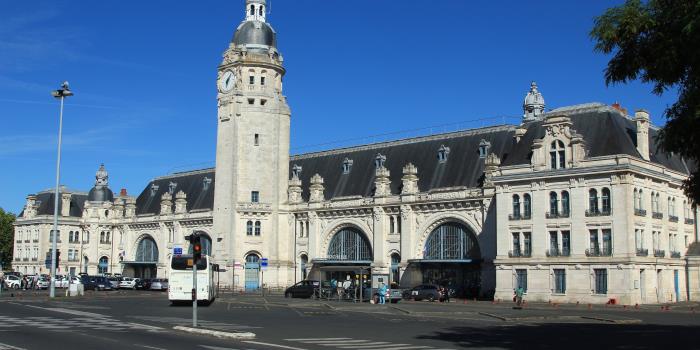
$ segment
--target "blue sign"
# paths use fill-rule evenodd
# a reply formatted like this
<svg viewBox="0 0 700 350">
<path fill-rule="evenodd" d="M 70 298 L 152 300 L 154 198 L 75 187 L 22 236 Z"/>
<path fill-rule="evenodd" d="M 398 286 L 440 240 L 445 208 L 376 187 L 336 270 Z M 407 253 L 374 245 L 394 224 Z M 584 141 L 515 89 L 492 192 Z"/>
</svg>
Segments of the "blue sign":
<svg viewBox="0 0 700 350">
<path fill-rule="evenodd" d="M 268 265 L 268 258 L 262 258 L 260 259 L 261 267 L 267 267 Z"/>
<path fill-rule="evenodd" d="M 182 248 L 180 247 L 175 247 L 174 250 L 174 255 L 182 255 Z"/>
</svg>

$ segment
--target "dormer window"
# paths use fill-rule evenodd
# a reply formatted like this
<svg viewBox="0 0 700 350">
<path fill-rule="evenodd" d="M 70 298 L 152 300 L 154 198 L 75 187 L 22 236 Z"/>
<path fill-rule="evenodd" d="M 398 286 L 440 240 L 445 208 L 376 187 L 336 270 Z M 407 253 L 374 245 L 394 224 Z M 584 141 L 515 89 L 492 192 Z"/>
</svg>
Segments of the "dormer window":
<svg viewBox="0 0 700 350">
<path fill-rule="evenodd" d="M 302 171 L 302 167 L 297 164 L 294 164 L 292 168 L 292 172 L 293 178 L 298 179 L 299 179 Z"/>
<path fill-rule="evenodd" d="M 208 190 L 211 184 L 212 180 L 212 179 L 208 177 L 204 177 L 203 182 L 203 190 L 206 191 Z"/>
<path fill-rule="evenodd" d="M 566 154 L 565 147 L 563 142 L 559 140 L 556 140 L 551 143 L 550 156 L 550 163 L 551 169 L 562 169 L 566 168 Z"/>
<path fill-rule="evenodd" d="M 349 174 L 351 170 L 353 164 L 353 160 L 350 159 L 346 157 L 343 162 L 342 166 L 343 170 L 343 174 Z"/>
<path fill-rule="evenodd" d="M 380 168 L 384 167 L 385 162 L 386 160 L 386 156 L 379 153 L 378 153 L 376 157 L 375 158 L 375 168 L 379 169 Z"/>
<path fill-rule="evenodd" d="M 153 184 L 152 183 L 150 190 L 151 191 L 150 193 L 151 197 L 155 196 L 157 193 L 159 189 L 159 185 Z"/>
<path fill-rule="evenodd" d="M 443 163 L 447 161 L 448 156 L 450 152 L 450 148 L 445 146 L 446 145 L 441 145 L 441 146 L 438 151 L 438 159 L 440 163 Z"/>
<path fill-rule="evenodd" d="M 173 182 L 170 182 L 168 192 L 172 195 L 174 194 L 177 187 L 177 183 Z"/>
<path fill-rule="evenodd" d="M 479 157 L 482 159 L 486 158 L 490 149 L 491 144 L 487 141 L 483 139 L 482 139 L 479 145 Z"/>
</svg>

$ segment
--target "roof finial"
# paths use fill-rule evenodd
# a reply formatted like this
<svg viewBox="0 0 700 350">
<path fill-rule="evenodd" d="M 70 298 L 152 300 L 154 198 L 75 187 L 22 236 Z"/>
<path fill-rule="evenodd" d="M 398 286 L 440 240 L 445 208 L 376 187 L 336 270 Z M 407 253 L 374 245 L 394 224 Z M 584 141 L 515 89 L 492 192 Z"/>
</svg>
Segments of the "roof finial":
<svg viewBox="0 0 700 350">
<path fill-rule="evenodd" d="M 108 174 L 103 163 L 100 166 L 100 167 L 96 173 L 96 178 L 95 185 L 98 186 L 108 186 Z"/>
<path fill-rule="evenodd" d="M 246 21 L 256 21 L 265 22 L 266 18 L 266 0 L 246 0 Z"/>
<path fill-rule="evenodd" d="M 545 103 L 544 99 L 542 95 L 538 90 L 536 82 L 532 80 L 530 90 L 526 96 L 523 106 L 524 113 L 523 117 L 523 121 L 527 122 L 532 121 L 538 119 L 540 115 L 544 113 L 545 109 Z"/>
</svg>

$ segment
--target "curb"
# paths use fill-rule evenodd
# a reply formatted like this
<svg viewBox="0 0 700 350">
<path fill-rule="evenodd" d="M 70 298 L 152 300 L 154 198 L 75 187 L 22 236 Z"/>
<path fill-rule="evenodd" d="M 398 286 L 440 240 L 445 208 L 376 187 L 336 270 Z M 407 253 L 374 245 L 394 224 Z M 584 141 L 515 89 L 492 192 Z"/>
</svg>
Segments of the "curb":
<svg viewBox="0 0 700 350">
<path fill-rule="evenodd" d="M 396 310 L 405 314 L 406 314 L 410 315 L 414 313 L 413 312 L 394 306 L 389 306 L 389 308 Z"/>
<path fill-rule="evenodd" d="M 637 324 L 642 323 L 642 321 L 638 319 L 612 319 L 599 317 L 585 316 L 581 316 L 582 319 L 587 319 L 594 320 L 611 323 L 620 324 Z"/>
<path fill-rule="evenodd" d="M 182 326 L 174 326 L 173 329 L 193 334 L 202 335 L 207 335 L 219 338 L 232 339 L 242 339 L 246 340 L 255 339 L 256 335 L 250 332 L 235 332 L 237 333 L 219 331 L 199 328 L 195 328 Z"/>
<path fill-rule="evenodd" d="M 501 316 L 489 313 L 483 312 L 478 312 L 477 314 L 484 316 L 490 317 L 498 319 L 502 321 L 507 321 L 510 320 L 506 317 Z"/>
</svg>

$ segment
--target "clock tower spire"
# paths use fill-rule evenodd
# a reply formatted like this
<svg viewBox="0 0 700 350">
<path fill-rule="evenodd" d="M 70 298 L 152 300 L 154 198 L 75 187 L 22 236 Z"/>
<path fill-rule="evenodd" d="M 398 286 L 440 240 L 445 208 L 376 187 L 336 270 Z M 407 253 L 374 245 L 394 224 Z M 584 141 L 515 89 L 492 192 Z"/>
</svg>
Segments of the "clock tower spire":
<svg viewBox="0 0 700 350">
<path fill-rule="evenodd" d="M 277 49 L 276 32 L 266 20 L 266 0 L 246 0 L 246 16 L 237 28 L 218 68 L 218 114 L 215 193 L 214 198 L 214 233 L 218 242 L 212 247 L 217 261 L 234 261 L 243 262 L 252 253 L 245 247 L 256 246 L 255 254 L 281 263 L 281 267 L 268 269 L 264 276 L 270 276 L 270 280 L 287 281 L 286 274 L 294 275 L 283 263 L 294 261 L 281 247 L 286 246 L 288 226 L 286 214 L 287 184 L 289 169 L 290 110 L 282 91 L 282 83 L 285 72 L 282 56 Z M 255 228 L 255 235 L 249 234 L 248 229 L 253 224 Z"/>
</svg>

